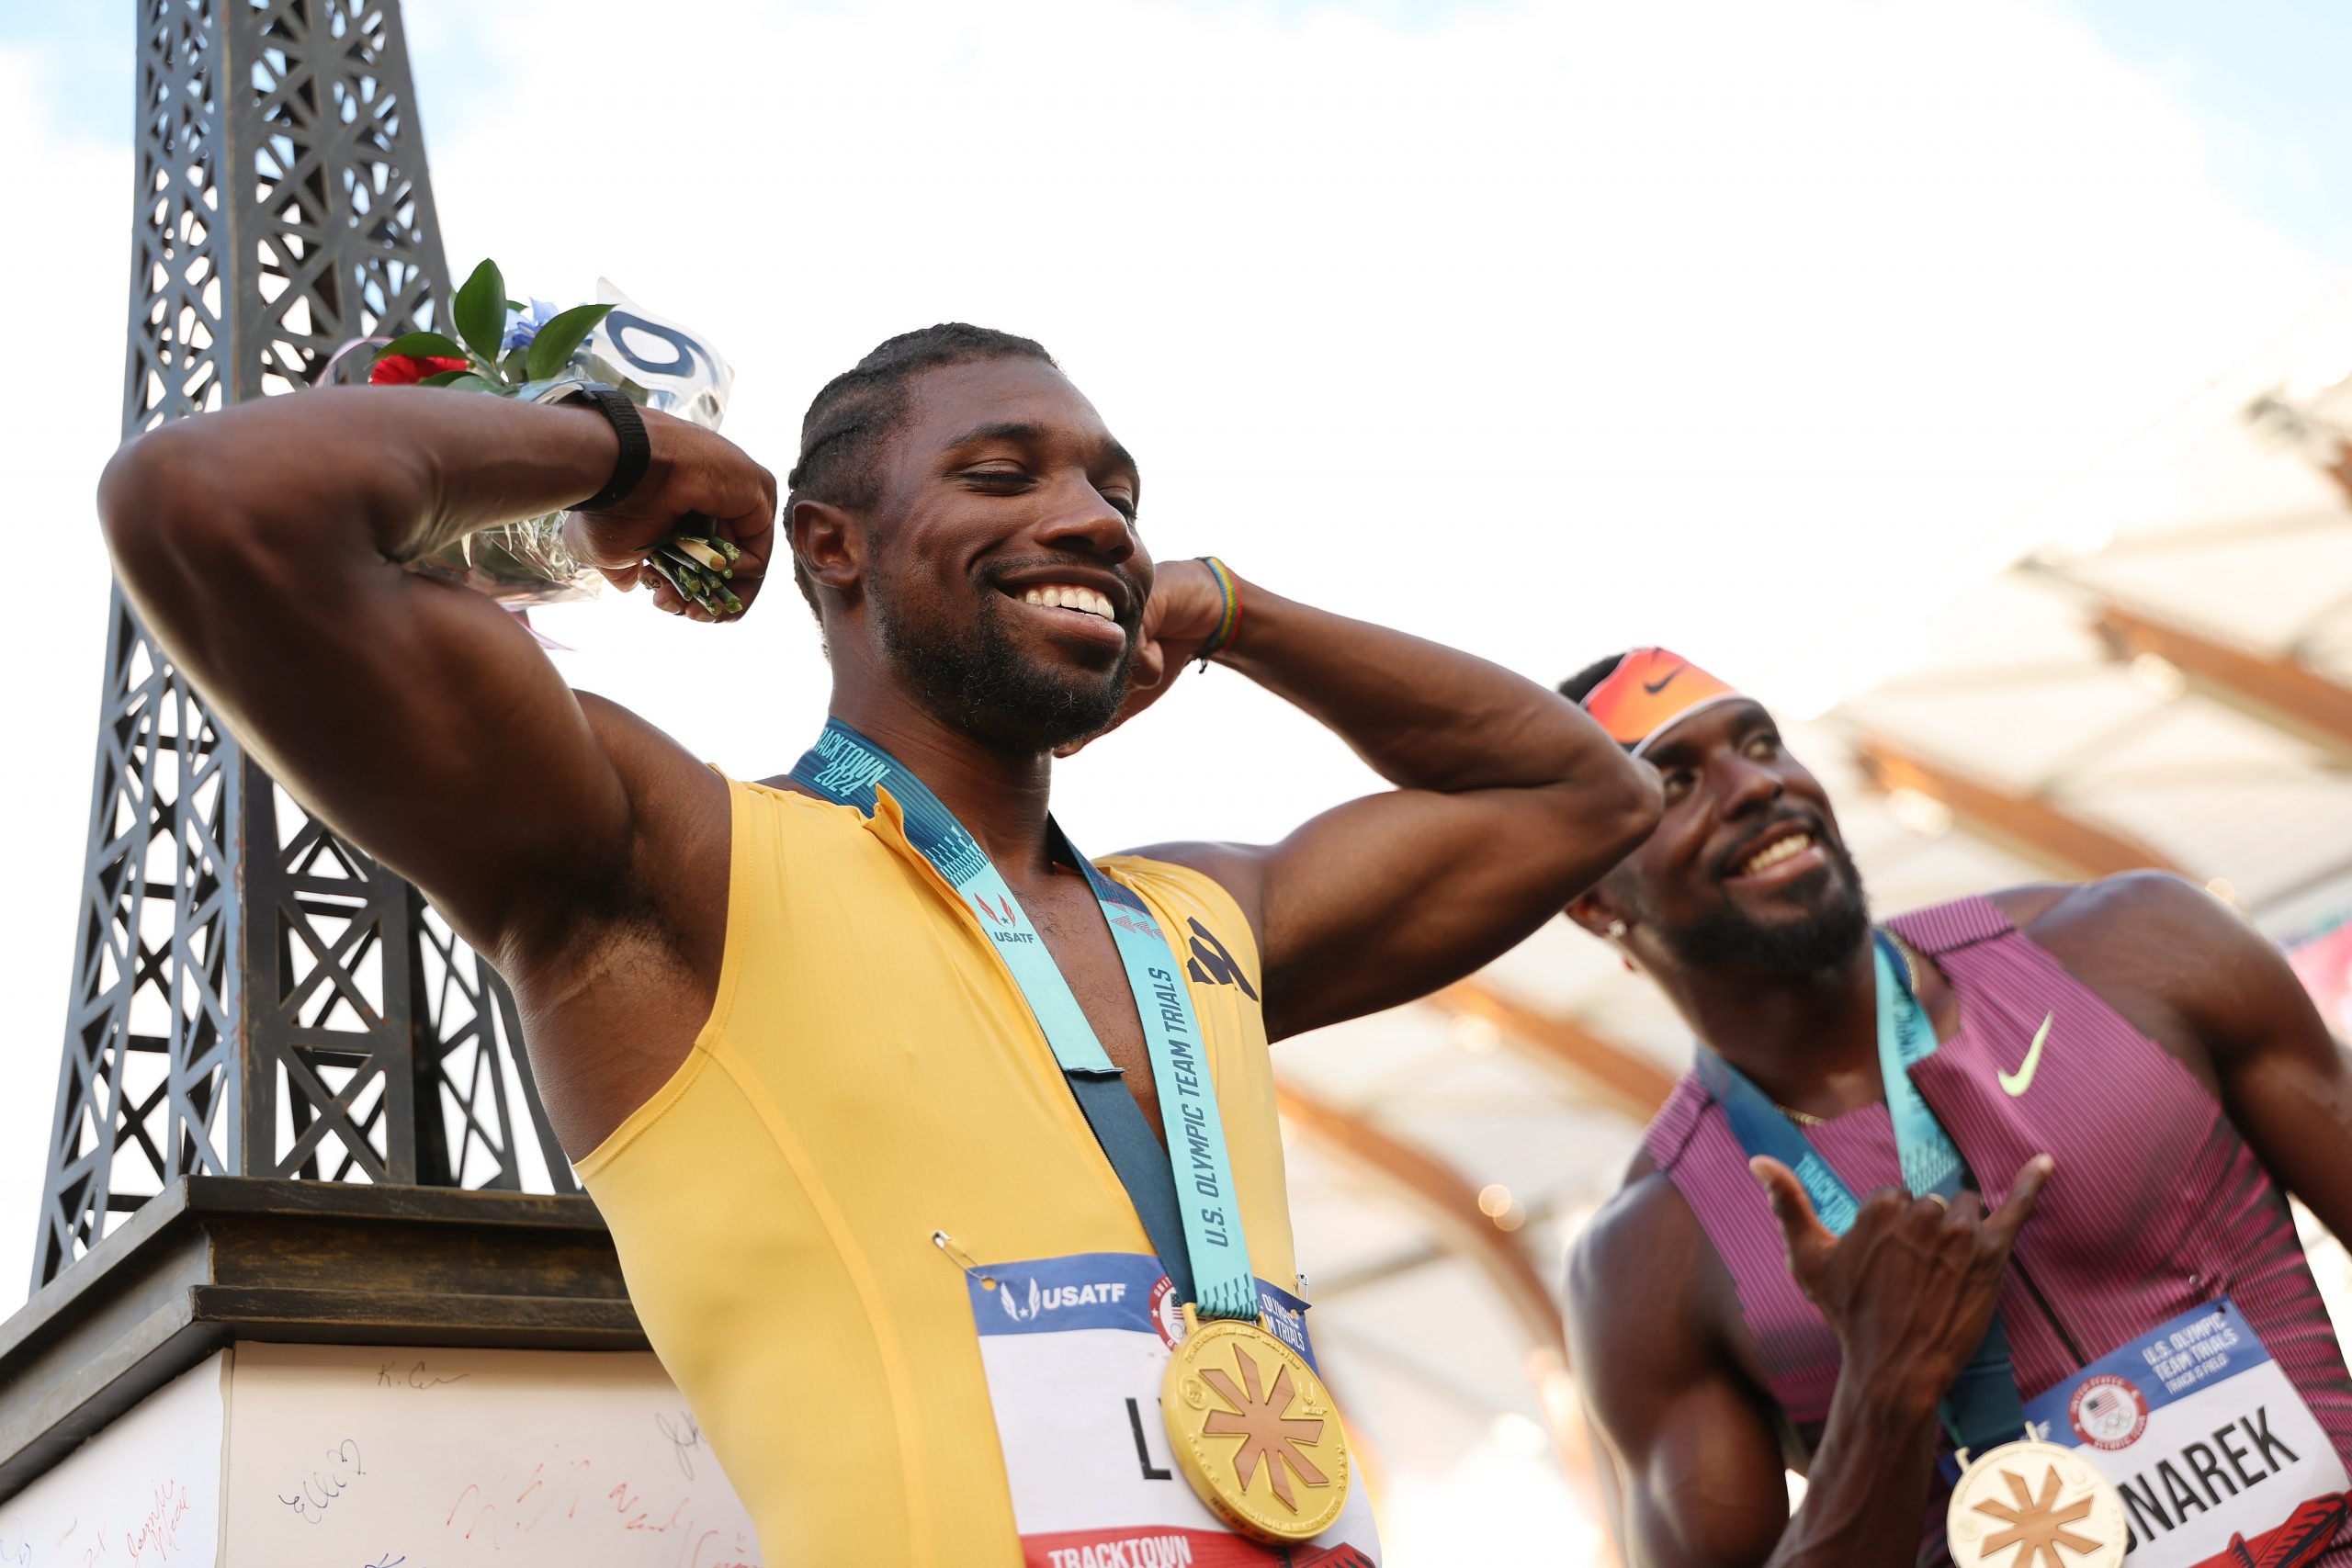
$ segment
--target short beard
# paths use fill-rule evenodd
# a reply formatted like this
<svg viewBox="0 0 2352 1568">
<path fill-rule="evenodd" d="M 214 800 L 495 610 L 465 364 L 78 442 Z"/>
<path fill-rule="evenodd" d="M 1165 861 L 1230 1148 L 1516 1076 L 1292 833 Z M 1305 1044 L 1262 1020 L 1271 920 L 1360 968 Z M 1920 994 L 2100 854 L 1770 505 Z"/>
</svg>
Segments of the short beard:
<svg viewBox="0 0 2352 1568">
<path fill-rule="evenodd" d="M 1018 650 L 1010 633 L 1008 603 L 993 588 L 982 589 L 978 615 L 964 625 L 918 625 L 901 615 L 895 585 L 869 580 L 867 591 L 883 651 L 927 706 L 974 739 L 1005 750 L 1045 751 L 1095 734 L 1111 725 L 1125 696 L 1137 643 L 1132 633 L 1115 665 L 1103 672 L 1045 668 Z"/>
<path fill-rule="evenodd" d="M 1815 874 L 1830 879 L 1827 899 L 1799 920 L 1758 922 L 1726 897 L 1717 907 L 1697 919 L 1672 929 L 1653 925 L 1660 938 L 1681 964 L 1694 969 L 1734 968 L 1770 976 L 1797 977 L 1821 973 L 1849 958 L 1870 931 L 1869 913 L 1858 870 L 1843 844 L 1824 839 L 1830 864 Z"/>
</svg>

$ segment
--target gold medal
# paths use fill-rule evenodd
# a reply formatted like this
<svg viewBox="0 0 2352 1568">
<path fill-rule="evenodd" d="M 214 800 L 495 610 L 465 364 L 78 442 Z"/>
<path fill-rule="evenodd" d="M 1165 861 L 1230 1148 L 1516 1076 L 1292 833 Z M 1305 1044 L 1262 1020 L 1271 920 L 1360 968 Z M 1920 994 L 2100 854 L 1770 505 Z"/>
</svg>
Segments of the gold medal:
<svg viewBox="0 0 2352 1568">
<path fill-rule="evenodd" d="M 1312 1539 L 1336 1523 L 1345 1504 L 1350 1483 L 1347 1441 L 1329 1392 L 1306 1359 L 1256 1321 L 1216 1319 L 1202 1324 L 1189 1303 L 1182 1310 L 1186 1333 L 1172 1351 L 1163 1382 L 1162 1409 L 1178 1464 L 1196 1493 L 1228 1528 L 1265 1542 L 1298 1542 Z"/>
<path fill-rule="evenodd" d="M 1964 1449 L 1958 1455 L 1964 1470 L 1953 1491 L 1947 1516 L 1948 1540 L 1956 1568 L 2118 1568 L 2124 1559 L 2129 1536 L 2123 1504 L 2111 1483 L 2078 1451 L 2040 1440 L 2018 1440 L 1996 1447 L 1971 1463 Z"/>
</svg>

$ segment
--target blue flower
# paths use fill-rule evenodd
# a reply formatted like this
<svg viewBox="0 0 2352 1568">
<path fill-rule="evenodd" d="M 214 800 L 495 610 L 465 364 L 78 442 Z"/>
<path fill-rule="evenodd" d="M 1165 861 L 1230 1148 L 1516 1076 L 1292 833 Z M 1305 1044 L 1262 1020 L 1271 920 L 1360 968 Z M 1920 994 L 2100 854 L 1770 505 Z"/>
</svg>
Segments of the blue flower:
<svg viewBox="0 0 2352 1568">
<path fill-rule="evenodd" d="M 512 312 L 503 347 L 509 351 L 528 347 L 540 330 L 559 312 L 551 303 L 534 298 L 527 310 Z"/>
</svg>

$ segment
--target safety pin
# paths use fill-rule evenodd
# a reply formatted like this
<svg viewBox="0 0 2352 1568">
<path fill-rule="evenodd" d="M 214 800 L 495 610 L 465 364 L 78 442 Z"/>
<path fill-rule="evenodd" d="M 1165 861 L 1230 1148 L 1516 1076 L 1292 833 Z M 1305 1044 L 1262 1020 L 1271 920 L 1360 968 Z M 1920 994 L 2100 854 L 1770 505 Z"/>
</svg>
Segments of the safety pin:
<svg viewBox="0 0 2352 1568">
<path fill-rule="evenodd" d="M 947 1258 L 965 1273 L 977 1280 L 984 1289 L 992 1291 L 999 1288 L 999 1281 L 982 1271 L 977 1261 L 956 1245 L 944 1230 L 934 1230 L 931 1238 L 933 1245 L 939 1248 Z"/>
</svg>

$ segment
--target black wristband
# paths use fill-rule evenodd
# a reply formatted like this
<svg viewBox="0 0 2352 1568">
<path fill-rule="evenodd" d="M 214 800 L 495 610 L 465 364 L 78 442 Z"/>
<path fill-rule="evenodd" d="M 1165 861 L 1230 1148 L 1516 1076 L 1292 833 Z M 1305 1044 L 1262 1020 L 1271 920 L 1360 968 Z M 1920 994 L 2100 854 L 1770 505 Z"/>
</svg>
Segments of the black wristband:
<svg viewBox="0 0 2352 1568">
<path fill-rule="evenodd" d="M 562 400 L 588 402 L 606 418 L 619 442 L 619 455 L 609 479 L 597 493 L 568 508 L 577 512 L 599 512 L 626 501 L 646 476 L 650 461 L 650 442 L 637 407 L 623 394 L 606 384 L 588 383 Z"/>
</svg>

